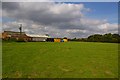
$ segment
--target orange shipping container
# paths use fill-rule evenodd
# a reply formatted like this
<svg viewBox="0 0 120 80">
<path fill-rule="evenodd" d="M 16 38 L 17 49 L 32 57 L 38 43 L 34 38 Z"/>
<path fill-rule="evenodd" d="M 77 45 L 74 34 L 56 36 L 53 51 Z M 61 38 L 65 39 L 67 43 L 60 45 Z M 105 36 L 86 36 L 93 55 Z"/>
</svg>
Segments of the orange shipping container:
<svg viewBox="0 0 120 80">
<path fill-rule="evenodd" d="M 54 39 L 54 42 L 60 42 L 62 40 L 60 39 Z"/>
</svg>

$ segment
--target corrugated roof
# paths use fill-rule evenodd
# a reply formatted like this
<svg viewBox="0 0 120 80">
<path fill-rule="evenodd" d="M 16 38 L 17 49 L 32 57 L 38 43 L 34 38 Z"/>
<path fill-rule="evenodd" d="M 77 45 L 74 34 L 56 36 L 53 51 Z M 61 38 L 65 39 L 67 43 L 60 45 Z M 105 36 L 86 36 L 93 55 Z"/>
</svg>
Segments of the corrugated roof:
<svg viewBox="0 0 120 80">
<path fill-rule="evenodd" d="M 30 34 L 26 34 L 27 36 L 32 37 L 50 37 L 45 35 L 40 35 Z"/>
<path fill-rule="evenodd" d="M 5 31 L 3 32 L 10 33 L 16 33 L 20 34 L 20 32 L 10 31 Z M 25 34 L 25 32 L 22 32 L 22 34 Z"/>
</svg>

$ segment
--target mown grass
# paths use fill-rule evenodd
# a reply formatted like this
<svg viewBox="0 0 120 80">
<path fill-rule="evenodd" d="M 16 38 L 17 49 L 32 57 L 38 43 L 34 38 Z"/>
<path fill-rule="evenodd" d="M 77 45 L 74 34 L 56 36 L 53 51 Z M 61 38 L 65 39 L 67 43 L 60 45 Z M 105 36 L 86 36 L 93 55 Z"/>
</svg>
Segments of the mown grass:
<svg viewBox="0 0 120 80">
<path fill-rule="evenodd" d="M 4 78 L 48 78 L 117 78 L 118 76 L 118 44 L 110 43 L 103 43 L 75 42 L 58 43 L 48 42 L 29 42 L 23 43 L 25 42 L 20 43 L 14 42 L 7 42 L 9 43 L 3 42 L 3 46 L 2 62 L 3 62 L 2 67 L 3 74 L 2 74 Z"/>
</svg>

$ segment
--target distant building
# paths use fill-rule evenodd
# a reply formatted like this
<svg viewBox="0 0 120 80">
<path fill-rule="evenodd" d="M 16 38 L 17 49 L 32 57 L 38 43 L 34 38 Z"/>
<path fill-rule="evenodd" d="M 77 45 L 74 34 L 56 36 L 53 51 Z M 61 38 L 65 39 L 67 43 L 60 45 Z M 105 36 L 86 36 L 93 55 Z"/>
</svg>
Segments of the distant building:
<svg viewBox="0 0 120 80">
<path fill-rule="evenodd" d="M 29 40 L 28 39 L 28 36 L 24 33 L 26 32 L 22 32 L 20 35 L 20 32 L 8 31 L 4 31 L 2 34 L 2 38 L 3 40 L 14 39 L 19 40 L 17 39 L 21 38 L 25 41 Z"/>
<path fill-rule="evenodd" d="M 42 41 L 43 42 L 47 41 L 48 42 L 66 42 L 69 40 L 66 38 L 50 38 L 48 34 L 46 35 L 41 35 L 29 34 L 25 34 L 25 32 L 20 32 L 8 31 L 4 31 L 2 34 L 2 39 L 4 40 L 8 40 L 13 39 L 17 41 L 21 40 L 26 41 L 33 42 L 31 41 L 37 42 Z"/>
<path fill-rule="evenodd" d="M 28 38 L 29 36 L 29 41 L 46 41 L 49 36 L 45 35 L 39 35 L 27 34 Z"/>
<path fill-rule="evenodd" d="M 4 31 L 2 34 L 2 39 L 5 40 L 13 39 L 17 40 L 21 39 L 25 41 L 47 41 L 45 40 L 49 37 L 48 36 L 44 35 L 37 35 L 29 34 L 25 34 L 25 32 L 21 32 L 20 34 L 20 32 L 8 31 Z"/>
</svg>

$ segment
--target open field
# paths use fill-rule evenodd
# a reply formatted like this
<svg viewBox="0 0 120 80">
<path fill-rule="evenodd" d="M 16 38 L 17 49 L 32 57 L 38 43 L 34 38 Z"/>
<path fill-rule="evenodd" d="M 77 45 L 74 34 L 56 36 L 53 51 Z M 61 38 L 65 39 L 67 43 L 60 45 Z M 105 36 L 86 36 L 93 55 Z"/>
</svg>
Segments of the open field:
<svg viewBox="0 0 120 80">
<path fill-rule="evenodd" d="M 8 43 L 3 42 L 3 55 L 2 53 L 3 64 L 2 69 L 3 73 L 3 77 L 14 78 L 58 78 L 72 78 L 70 77 L 77 78 L 116 78 L 118 75 L 118 44 L 110 43 L 103 43 L 75 42 L 58 43 L 46 42 L 32 42 L 20 43 L 14 42 Z"/>
</svg>

